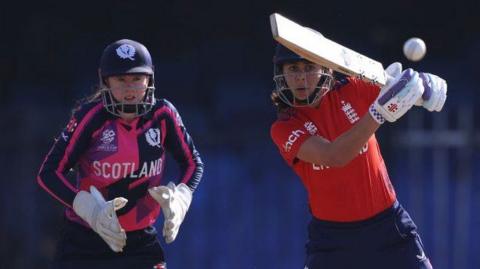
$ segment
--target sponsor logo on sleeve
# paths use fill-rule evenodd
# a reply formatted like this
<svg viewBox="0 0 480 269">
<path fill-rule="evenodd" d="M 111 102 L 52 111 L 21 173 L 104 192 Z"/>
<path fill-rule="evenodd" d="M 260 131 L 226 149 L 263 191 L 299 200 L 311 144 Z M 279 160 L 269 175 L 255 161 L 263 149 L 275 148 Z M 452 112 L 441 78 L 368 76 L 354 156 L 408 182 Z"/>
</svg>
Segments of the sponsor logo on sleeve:
<svg viewBox="0 0 480 269">
<path fill-rule="evenodd" d="M 299 129 L 292 131 L 290 135 L 288 136 L 287 140 L 284 144 L 284 150 L 285 152 L 289 152 L 291 149 L 291 148 L 293 145 L 302 134 L 305 134 L 305 132 Z"/>
</svg>

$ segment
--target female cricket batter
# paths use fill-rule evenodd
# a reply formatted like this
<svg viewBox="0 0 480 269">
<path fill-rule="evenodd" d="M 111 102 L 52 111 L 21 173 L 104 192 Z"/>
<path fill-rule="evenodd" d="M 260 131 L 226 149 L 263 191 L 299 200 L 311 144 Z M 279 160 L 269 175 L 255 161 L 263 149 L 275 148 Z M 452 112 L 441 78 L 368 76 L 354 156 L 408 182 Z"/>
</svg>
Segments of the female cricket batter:
<svg viewBox="0 0 480 269">
<path fill-rule="evenodd" d="M 193 193 L 200 181 L 203 171 L 203 164 L 191 138 L 183 125 L 180 115 L 172 104 L 164 99 L 154 99 L 154 69 L 149 51 L 141 44 L 133 40 L 123 39 L 106 46 L 100 61 L 99 76 L 99 91 L 93 96 L 76 108 L 68 124 L 55 141 L 40 169 L 37 180 L 43 189 L 66 206 L 66 222 L 63 235 L 57 247 L 53 268 L 166 268 L 163 251 L 156 236 L 157 232 L 153 226 L 162 208 L 164 215 L 163 237 L 168 244 L 174 240 L 191 202 Z M 170 152 L 179 165 L 181 173 L 178 182 L 162 186 L 166 151 Z M 71 168 L 76 168 L 77 182 L 73 185 L 65 177 Z"/>
<path fill-rule="evenodd" d="M 431 268 L 429 260 L 426 256 L 415 225 L 409 215 L 398 202 L 374 133 L 386 121 L 393 122 L 402 116 L 415 104 L 424 107 L 430 111 L 440 111 L 445 103 L 447 86 L 444 80 L 432 74 L 415 72 L 411 68 L 404 71 L 399 63 L 392 64 L 386 71 L 391 77 L 386 85 L 382 88 L 352 77 L 336 81 L 331 70 L 304 59 L 278 44 L 274 58 L 274 80 L 277 86 L 271 96 L 278 112 L 278 118 L 271 127 L 271 135 L 283 158 L 299 176 L 307 190 L 312 219 L 308 228 L 309 239 L 306 245 L 307 255 L 305 269 L 374 268 L 396 268 L 400 269 Z"/>
</svg>

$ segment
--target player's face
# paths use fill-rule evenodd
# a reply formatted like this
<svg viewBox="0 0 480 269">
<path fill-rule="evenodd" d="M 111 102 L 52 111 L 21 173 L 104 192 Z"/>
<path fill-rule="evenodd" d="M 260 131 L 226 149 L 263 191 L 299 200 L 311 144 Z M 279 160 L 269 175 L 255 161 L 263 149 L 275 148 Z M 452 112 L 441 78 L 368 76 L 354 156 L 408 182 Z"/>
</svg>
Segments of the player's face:
<svg viewBox="0 0 480 269">
<path fill-rule="evenodd" d="M 282 67 L 283 74 L 288 85 L 295 98 L 298 100 L 305 100 L 312 94 L 316 87 L 322 75 L 322 69 L 320 65 L 313 63 L 305 61 L 296 61 L 298 62 L 285 63 Z"/>
<path fill-rule="evenodd" d="M 112 76 L 107 78 L 107 84 L 114 98 L 119 102 L 126 104 L 137 104 L 142 100 L 145 95 L 149 80 L 148 75 L 142 74 L 130 74 L 124 75 Z"/>
</svg>

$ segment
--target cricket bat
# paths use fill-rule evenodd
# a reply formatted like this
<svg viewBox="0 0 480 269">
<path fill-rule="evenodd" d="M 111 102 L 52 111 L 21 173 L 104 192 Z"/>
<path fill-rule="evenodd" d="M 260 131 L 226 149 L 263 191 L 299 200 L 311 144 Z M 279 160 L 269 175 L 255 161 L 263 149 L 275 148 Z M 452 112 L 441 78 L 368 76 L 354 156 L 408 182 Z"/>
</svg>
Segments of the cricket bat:
<svg viewBox="0 0 480 269">
<path fill-rule="evenodd" d="M 312 29 L 305 27 L 294 22 L 277 13 L 272 13 L 270 17 L 271 30 L 274 39 L 297 54 L 308 60 L 349 76 L 356 76 L 384 87 L 387 80 L 387 76 L 381 63 L 341 45 L 325 37 L 320 33 Z"/>
</svg>

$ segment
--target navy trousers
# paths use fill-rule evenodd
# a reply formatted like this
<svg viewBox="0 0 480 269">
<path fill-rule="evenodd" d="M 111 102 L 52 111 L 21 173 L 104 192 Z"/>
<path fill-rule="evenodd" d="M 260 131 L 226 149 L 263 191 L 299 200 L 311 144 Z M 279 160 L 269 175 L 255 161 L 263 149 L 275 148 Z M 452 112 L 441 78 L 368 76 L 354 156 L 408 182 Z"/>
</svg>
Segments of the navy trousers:
<svg viewBox="0 0 480 269">
<path fill-rule="evenodd" d="M 61 238 L 57 245 L 56 254 L 52 266 L 53 269 L 80 269 L 88 268 L 95 269 L 120 268 L 159 269 L 166 268 L 163 251 L 156 236 L 157 234 L 155 227 L 148 227 L 142 230 L 127 232 L 127 243 L 123 251 L 119 253 L 113 252 L 100 236 L 90 229 L 76 223 L 66 220 L 64 228 Z"/>
<path fill-rule="evenodd" d="M 312 269 L 344 269 L 358 268 L 373 269 L 377 268 L 402 269 L 432 269 L 429 259 L 426 257 L 420 237 L 417 232 L 417 228 L 409 215 L 397 201 L 392 207 L 365 221 L 343 223 L 324 221 L 313 218 L 308 227 L 309 240 L 306 245 L 307 255 L 305 268 Z"/>
</svg>

